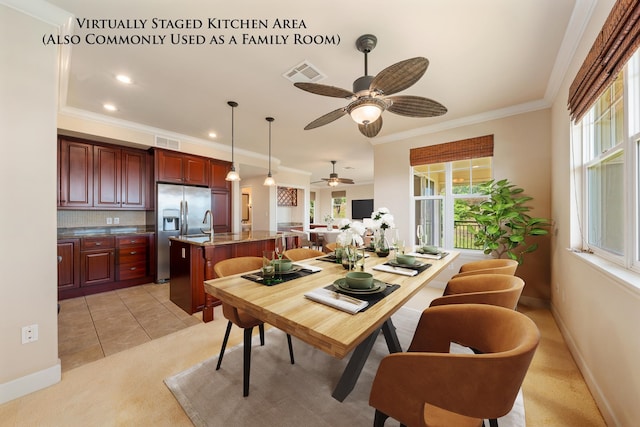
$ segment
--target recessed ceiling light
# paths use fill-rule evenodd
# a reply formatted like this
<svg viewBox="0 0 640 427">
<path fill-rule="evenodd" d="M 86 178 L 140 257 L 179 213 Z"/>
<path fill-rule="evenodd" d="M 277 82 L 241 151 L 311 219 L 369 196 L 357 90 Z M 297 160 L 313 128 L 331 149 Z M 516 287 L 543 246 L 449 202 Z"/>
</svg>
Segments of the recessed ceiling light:
<svg viewBox="0 0 640 427">
<path fill-rule="evenodd" d="M 117 107 L 115 105 L 106 103 L 107 104 L 103 104 L 104 109 L 105 109 L 109 111 L 117 111 Z"/>
<path fill-rule="evenodd" d="M 215 132 L 211 132 L 207 135 L 211 138 L 213 138 L 217 137 L 217 134 Z"/>
<path fill-rule="evenodd" d="M 122 83 L 127 84 L 131 84 L 132 82 L 131 78 L 128 76 L 121 74 L 120 74 L 116 76 L 116 79 Z"/>
</svg>

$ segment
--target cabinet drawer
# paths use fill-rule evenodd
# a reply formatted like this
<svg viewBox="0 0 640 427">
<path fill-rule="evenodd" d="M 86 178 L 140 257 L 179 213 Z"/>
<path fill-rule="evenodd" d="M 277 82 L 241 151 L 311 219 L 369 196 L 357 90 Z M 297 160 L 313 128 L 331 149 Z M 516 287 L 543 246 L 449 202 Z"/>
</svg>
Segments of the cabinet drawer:
<svg viewBox="0 0 640 427">
<path fill-rule="evenodd" d="M 118 264 L 123 264 L 139 262 L 145 262 L 147 257 L 147 246 L 132 246 L 130 247 L 122 248 L 118 249 Z"/>
<path fill-rule="evenodd" d="M 118 236 L 116 239 L 118 249 L 122 247 L 132 246 L 147 245 L 148 239 L 146 235 L 130 235 L 126 236 Z"/>
<path fill-rule="evenodd" d="M 132 263 L 122 264 L 118 267 L 118 280 L 127 280 L 146 276 L 146 261 L 142 260 L 144 261 Z"/>
<path fill-rule="evenodd" d="M 113 236 L 104 236 L 102 237 L 87 237 L 81 239 L 81 250 L 107 249 L 114 248 L 115 246 L 115 241 Z"/>
</svg>

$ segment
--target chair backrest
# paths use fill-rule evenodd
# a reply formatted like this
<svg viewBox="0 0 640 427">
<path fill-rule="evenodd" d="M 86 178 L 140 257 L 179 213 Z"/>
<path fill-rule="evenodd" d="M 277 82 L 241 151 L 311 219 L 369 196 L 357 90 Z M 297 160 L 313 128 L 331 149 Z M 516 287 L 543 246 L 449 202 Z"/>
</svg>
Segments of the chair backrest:
<svg viewBox="0 0 640 427">
<path fill-rule="evenodd" d="M 515 309 L 525 284 L 521 278 L 515 276 L 503 274 L 478 274 L 474 275 L 455 277 L 449 280 L 442 296 L 433 300 L 430 305 L 431 307 L 440 305 L 455 304 L 487 304 L 499 306 L 511 309 Z"/>
<path fill-rule="evenodd" d="M 465 263 L 460 268 L 459 273 L 454 276 L 455 277 L 477 274 L 505 274 L 514 275 L 518 266 L 518 262 L 516 260 L 508 259 L 486 259 L 488 260 L 483 260 Z"/>
<path fill-rule="evenodd" d="M 423 311 L 408 352 L 389 355 L 382 360 L 372 386 L 370 397 L 370 405 L 406 425 L 425 425 L 430 412 L 449 419 L 444 425 L 458 425 L 454 420 L 461 415 L 481 420 L 501 417 L 508 413 L 512 408 L 540 339 L 539 330 L 533 321 L 521 313 L 501 307 L 479 304 L 458 304 L 429 308 Z M 454 354 L 449 352 L 451 342 L 479 350 L 482 354 Z"/>
<path fill-rule="evenodd" d="M 261 257 L 249 256 L 237 257 L 224 260 L 217 262 L 214 266 L 214 271 L 217 277 L 224 277 L 236 274 L 243 273 L 254 270 L 260 269 L 263 265 L 263 261 Z"/>
<path fill-rule="evenodd" d="M 324 246 L 325 252 L 334 252 L 337 246 L 337 242 L 329 242 L 331 243 L 326 243 Z"/>
<path fill-rule="evenodd" d="M 306 259 L 320 256 L 325 255 L 324 252 L 313 249 L 307 248 L 297 248 L 295 249 L 291 249 L 287 250 L 283 253 L 284 257 L 293 261 L 298 261 Z"/>
</svg>

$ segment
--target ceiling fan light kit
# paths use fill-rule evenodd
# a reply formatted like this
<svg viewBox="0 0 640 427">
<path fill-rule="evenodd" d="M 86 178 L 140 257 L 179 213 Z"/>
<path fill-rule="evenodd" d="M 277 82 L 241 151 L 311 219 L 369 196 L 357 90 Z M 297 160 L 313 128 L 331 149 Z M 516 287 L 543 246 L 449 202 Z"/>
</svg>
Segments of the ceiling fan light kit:
<svg viewBox="0 0 640 427">
<path fill-rule="evenodd" d="M 368 55 L 375 47 L 377 43 L 377 38 L 369 33 L 359 37 L 356 42 L 357 49 L 364 54 L 364 75 L 354 81 L 352 91 L 322 84 L 299 82 L 293 84 L 298 88 L 314 94 L 346 99 L 351 101 L 348 105 L 328 113 L 309 123 L 304 129 L 308 130 L 328 124 L 347 114 L 356 122 L 361 133 L 365 136 L 371 138 L 376 136 L 382 128 L 382 113 L 387 110 L 395 114 L 410 117 L 433 117 L 445 114 L 448 110 L 443 105 L 436 101 L 427 98 L 406 95 L 390 96 L 415 84 L 424 74 L 429 64 L 428 60 L 423 57 L 417 57 L 401 61 L 386 68 L 375 76 L 368 76 Z"/>
<path fill-rule="evenodd" d="M 332 166 L 333 166 L 332 173 L 330 173 L 329 178 L 321 178 L 322 181 L 326 181 L 328 186 L 333 187 L 334 187 L 342 183 L 343 184 L 354 184 L 353 180 L 349 178 L 339 178 L 337 173 L 335 171 L 335 165 L 337 161 L 335 160 L 331 160 Z"/>
<path fill-rule="evenodd" d="M 268 186 L 273 186 L 275 185 L 275 181 L 272 176 L 271 167 L 271 127 L 272 123 L 275 119 L 272 117 L 266 117 L 265 119 L 269 124 L 269 167 L 268 174 L 264 181 L 263 185 Z"/>
<path fill-rule="evenodd" d="M 230 181 L 240 181 L 240 177 L 238 173 L 237 173 L 235 169 L 234 156 L 234 110 L 238 105 L 238 103 L 234 101 L 228 101 L 227 103 L 232 109 L 232 119 L 231 123 L 232 137 L 231 152 L 232 154 L 231 167 L 229 171 L 226 176 L 225 180 Z"/>
</svg>

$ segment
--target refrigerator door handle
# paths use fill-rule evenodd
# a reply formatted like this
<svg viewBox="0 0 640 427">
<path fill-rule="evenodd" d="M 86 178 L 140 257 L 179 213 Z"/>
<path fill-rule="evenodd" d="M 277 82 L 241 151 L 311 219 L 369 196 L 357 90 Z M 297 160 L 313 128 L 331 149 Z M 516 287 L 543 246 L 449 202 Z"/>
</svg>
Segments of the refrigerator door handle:
<svg viewBox="0 0 640 427">
<path fill-rule="evenodd" d="M 186 199 L 184 202 L 185 219 L 184 223 L 185 229 L 185 233 L 183 234 L 187 235 L 189 234 L 188 223 L 189 217 L 188 219 L 189 215 L 188 201 Z"/>
<path fill-rule="evenodd" d="M 183 202 L 181 199 L 180 204 L 180 222 L 179 233 L 180 235 L 184 235 L 184 211 Z"/>
</svg>

